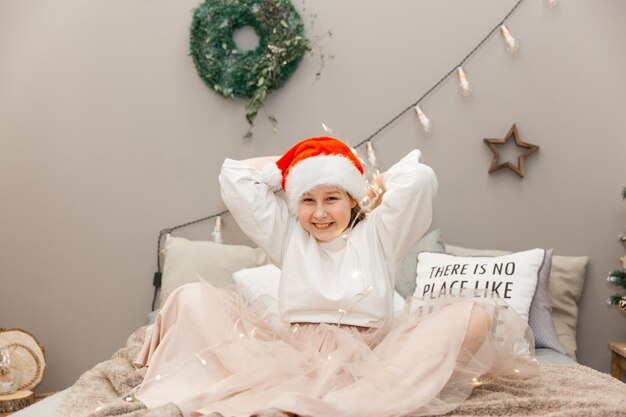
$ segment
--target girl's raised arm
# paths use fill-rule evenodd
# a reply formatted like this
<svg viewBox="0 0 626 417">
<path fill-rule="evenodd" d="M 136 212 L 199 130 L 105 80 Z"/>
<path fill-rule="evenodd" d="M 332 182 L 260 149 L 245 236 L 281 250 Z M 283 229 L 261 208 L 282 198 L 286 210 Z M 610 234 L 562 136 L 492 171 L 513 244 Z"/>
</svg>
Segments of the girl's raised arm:
<svg viewBox="0 0 626 417">
<path fill-rule="evenodd" d="M 219 178 L 223 200 L 240 227 L 248 237 L 267 253 L 272 262 L 281 267 L 284 246 L 291 221 L 286 202 L 275 194 L 267 184 L 263 183 L 259 170 L 266 164 L 275 162 L 278 157 L 263 157 L 240 161 L 229 159 L 225 159 Z"/>
<path fill-rule="evenodd" d="M 378 178 L 383 192 L 380 205 L 373 210 L 369 220 L 374 226 L 388 261 L 395 263 L 399 262 L 410 250 L 419 239 L 426 233 L 432 222 L 432 201 L 436 194 L 438 185 L 436 175 L 430 167 L 419 162 L 421 154 L 419 150 L 413 150 Z"/>
</svg>

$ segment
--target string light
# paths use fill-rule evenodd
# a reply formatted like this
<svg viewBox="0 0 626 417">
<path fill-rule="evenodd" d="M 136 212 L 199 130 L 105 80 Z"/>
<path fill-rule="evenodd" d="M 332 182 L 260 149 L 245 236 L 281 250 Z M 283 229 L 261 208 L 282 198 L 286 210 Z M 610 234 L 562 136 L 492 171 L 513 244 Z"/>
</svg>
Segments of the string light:
<svg viewBox="0 0 626 417">
<path fill-rule="evenodd" d="M 422 127 L 422 129 L 423 133 L 429 135 L 432 131 L 432 124 L 429 118 L 427 117 L 419 106 L 420 105 L 416 105 L 415 107 L 415 111 L 418 118 Z"/>
<path fill-rule="evenodd" d="M 512 54 L 516 53 L 519 49 L 519 42 L 516 38 L 512 36 L 508 28 L 504 24 L 500 26 L 501 33 L 505 41 L 506 45 L 506 50 L 510 53 Z"/>
<path fill-rule="evenodd" d="M 214 230 L 211 234 L 212 238 L 213 238 L 214 242 L 221 244 L 223 243 L 222 228 L 222 220 L 221 216 L 217 216 L 215 222 Z"/>
<path fill-rule="evenodd" d="M 553 8 L 558 4 L 558 0 L 545 0 L 545 5 L 549 8 Z"/>
<path fill-rule="evenodd" d="M 460 92 L 462 96 L 467 97 L 471 96 L 473 92 L 470 84 L 465 73 L 465 72 L 461 66 L 460 66 L 458 67 L 457 68 L 457 76 L 458 74 Z"/>
<path fill-rule="evenodd" d="M 350 149 L 354 155 L 359 161 L 362 165 L 366 165 L 364 160 L 361 157 L 355 147 L 350 147 Z"/>
<path fill-rule="evenodd" d="M 367 160 L 370 166 L 373 167 L 377 167 L 377 160 L 373 146 L 370 140 L 366 144 L 367 156 Z"/>
<path fill-rule="evenodd" d="M 364 167 L 365 172 L 364 172 L 369 189 L 376 185 L 376 180 L 380 173 L 377 162 L 377 158 L 374 149 L 373 145 L 370 140 L 366 143 L 367 163 Z M 369 196 L 366 196 L 361 202 L 361 206 L 369 204 Z"/>
</svg>

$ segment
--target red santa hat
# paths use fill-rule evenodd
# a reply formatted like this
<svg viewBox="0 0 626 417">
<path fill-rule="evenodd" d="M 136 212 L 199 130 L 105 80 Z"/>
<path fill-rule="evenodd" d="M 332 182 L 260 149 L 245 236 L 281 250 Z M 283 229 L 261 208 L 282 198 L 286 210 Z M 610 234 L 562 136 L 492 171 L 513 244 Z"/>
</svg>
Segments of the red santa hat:
<svg viewBox="0 0 626 417">
<path fill-rule="evenodd" d="M 301 195 L 319 185 L 330 185 L 337 186 L 346 191 L 353 198 L 359 201 L 367 196 L 367 184 L 362 165 L 349 147 L 340 141 L 330 137 L 316 137 L 303 140 L 292 147 L 274 164 L 268 164 L 262 169 L 261 174 L 263 182 L 276 189 L 282 188 L 286 194 L 290 210 L 293 214 L 297 213 L 299 202 Z"/>
</svg>

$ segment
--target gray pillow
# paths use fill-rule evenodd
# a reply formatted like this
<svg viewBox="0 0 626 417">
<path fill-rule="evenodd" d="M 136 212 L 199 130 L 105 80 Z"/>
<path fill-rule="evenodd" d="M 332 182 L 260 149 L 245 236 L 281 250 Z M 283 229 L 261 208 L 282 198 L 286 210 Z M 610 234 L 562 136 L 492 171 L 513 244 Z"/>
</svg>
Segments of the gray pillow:
<svg viewBox="0 0 626 417">
<path fill-rule="evenodd" d="M 416 287 L 417 263 L 417 255 L 421 252 L 434 252 L 441 253 L 445 252 L 445 247 L 442 238 L 441 230 L 437 229 L 421 238 L 408 254 L 404 258 L 400 264 L 397 271 L 396 276 L 395 290 L 405 299 L 413 295 Z"/>
<path fill-rule="evenodd" d="M 550 296 L 550 274 L 554 249 L 546 249 L 546 252 L 543 265 L 540 271 L 537 287 L 530 307 L 529 318 L 529 324 L 535 336 L 535 344 L 536 348 L 549 348 L 566 355 L 566 351 L 558 339 L 552 317 L 552 304 Z"/>
</svg>

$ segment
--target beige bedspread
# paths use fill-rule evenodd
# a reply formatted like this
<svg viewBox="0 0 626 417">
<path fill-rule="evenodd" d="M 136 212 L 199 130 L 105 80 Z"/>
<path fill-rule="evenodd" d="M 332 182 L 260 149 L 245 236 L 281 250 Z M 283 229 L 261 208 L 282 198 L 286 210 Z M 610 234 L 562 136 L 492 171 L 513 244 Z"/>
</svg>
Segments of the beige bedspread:
<svg viewBox="0 0 626 417">
<path fill-rule="evenodd" d="M 475 416 L 626 416 L 626 385 L 607 375 L 581 365 L 541 365 L 539 376 L 528 380 L 500 377 L 495 378 L 483 377 L 480 384 L 464 404 L 446 416 Z M 171 403 L 148 411 L 138 400 L 128 401 L 123 397 L 142 381 L 145 370 L 135 369 L 132 362 L 143 341 L 146 327 L 141 327 L 130 336 L 125 347 L 116 352 L 111 359 L 97 365 L 79 378 L 55 413 L 55 417 L 99 417 L 112 416 L 135 417 L 181 417 L 178 408 Z"/>
</svg>

